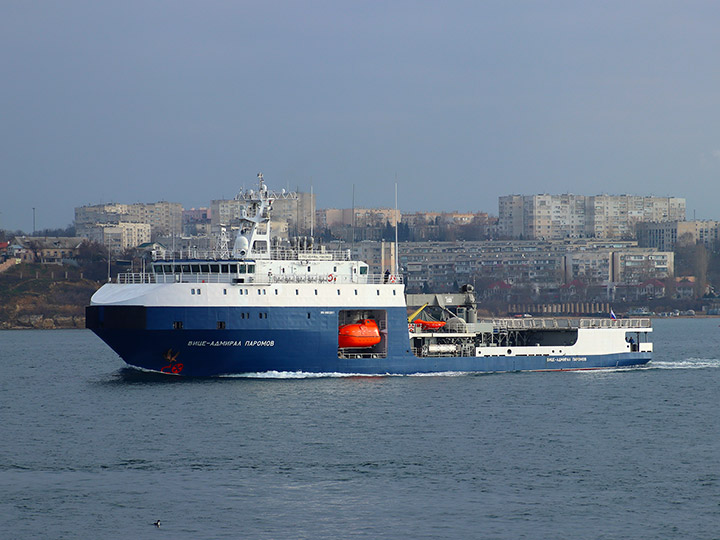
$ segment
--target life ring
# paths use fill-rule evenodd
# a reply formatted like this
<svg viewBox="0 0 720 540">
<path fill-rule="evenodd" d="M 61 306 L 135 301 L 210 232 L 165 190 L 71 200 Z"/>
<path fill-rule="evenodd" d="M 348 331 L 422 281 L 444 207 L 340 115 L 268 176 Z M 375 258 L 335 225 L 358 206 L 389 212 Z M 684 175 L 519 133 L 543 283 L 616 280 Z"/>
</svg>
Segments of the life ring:
<svg viewBox="0 0 720 540">
<path fill-rule="evenodd" d="M 389 277 L 389 282 L 391 283 L 395 283 L 396 281 L 396 276 L 391 274 Z"/>
<path fill-rule="evenodd" d="M 332 282 L 335 281 L 335 277 L 331 272 L 328 276 L 327 280 L 328 282 Z"/>
</svg>

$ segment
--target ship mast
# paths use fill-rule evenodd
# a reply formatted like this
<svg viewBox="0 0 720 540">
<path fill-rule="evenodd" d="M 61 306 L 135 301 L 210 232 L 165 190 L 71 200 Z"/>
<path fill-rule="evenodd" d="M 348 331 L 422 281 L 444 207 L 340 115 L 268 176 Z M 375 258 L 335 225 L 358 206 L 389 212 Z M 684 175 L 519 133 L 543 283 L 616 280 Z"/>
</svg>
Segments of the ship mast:
<svg viewBox="0 0 720 540">
<path fill-rule="evenodd" d="M 262 173 L 258 173 L 258 193 L 250 190 L 237 196 L 246 203 L 242 211 L 240 219 L 240 230 L 236 239 L 232 253 L 233 257 L 241 259 L 247 258 L 266 259 L 270 258 L 270 236 L 271 232 L 270 219 L 270 212 L 274 198 L 270 195 L 264 182 Z"/>
</svg>

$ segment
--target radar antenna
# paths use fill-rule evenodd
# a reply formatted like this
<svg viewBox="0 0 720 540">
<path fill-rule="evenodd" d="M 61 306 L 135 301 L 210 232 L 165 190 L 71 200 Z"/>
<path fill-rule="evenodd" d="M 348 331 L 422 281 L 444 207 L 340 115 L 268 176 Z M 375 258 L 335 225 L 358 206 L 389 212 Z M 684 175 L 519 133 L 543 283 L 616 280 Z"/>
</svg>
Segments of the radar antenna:
<svg viewBox="0 0 720 540">
<path fill-rule="evenodd" d="M 229 248 L 229 238 L 225 224 L 220 224 L 220 231 L 216 247 L 216 251 L 220 259 L 229 259 L 230 255 Z"/>
</svg>

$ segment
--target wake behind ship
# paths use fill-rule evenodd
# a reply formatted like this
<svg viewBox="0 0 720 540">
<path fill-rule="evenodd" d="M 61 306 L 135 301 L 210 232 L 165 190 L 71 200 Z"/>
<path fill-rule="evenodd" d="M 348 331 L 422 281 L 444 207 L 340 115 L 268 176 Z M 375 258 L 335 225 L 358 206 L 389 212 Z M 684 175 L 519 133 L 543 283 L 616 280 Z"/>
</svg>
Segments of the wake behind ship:
<svg viewBox="0 0 720 540">
<path fill-rule="evenodd" d="M 647 337 L 652 330 L 649 319 L 478 319 L 471 285 L 458 294 L 406 295 L 401 274 L 370 274 L 368 264 L 352 259 L 349 251 L 332 252 L 301 242 L 285 245 L 272 236 L 270 222 L 273 200 L 295 195 L 270 192 L 259 174 L 259 188 L 238 194 L 245 206 L 232 251 L 223 229 L 217 250 L 205 254 L 194 253 L 154 259 L 148 272 L 122 274 L 96 291 L 86 312 L 86 324 L 129 365 L 148 370 L 184 376 L 208 376 L 276 372 L 367 374 L 411 374 L 420 373 L 526 371 L 590 369 L 643 365 L 651 360 L 652 346 Z"/>
</svg>

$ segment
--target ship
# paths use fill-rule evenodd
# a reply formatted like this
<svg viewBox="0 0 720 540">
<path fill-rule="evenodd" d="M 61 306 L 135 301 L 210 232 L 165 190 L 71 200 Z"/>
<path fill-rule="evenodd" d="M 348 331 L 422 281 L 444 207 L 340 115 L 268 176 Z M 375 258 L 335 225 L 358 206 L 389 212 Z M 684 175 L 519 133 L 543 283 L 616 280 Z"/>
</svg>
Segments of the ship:
<svg viewBox="0 0 720 540">
<path fill-rule="evenodd" d="M 270 191 L 259 173 L 257 189 L 242 190 L 237 196 L 243 206 L 234 242 L 223 226 L 214 250 L 158 253 L 142 272 L 120 273 L 95 293 L 86 309 L 86 325 L 131 367 L 176 376 L 201 377 L 285 374 L 393 375 L 584 370 L 642 366 L 651 361 L 653 348 L 648 336 L 652 331 L 650 318 L 479 318 L 473 286 L 467 285 L 455 294 L 406 295 L 402 272 L 371 273 L 369 264 L 352 258 L 351 250 L 330 250 L 307 239 L 281 240 L 273 235 L 270 219 L 274 200 L 296 194 Z"/>
</svg>

